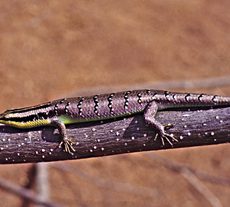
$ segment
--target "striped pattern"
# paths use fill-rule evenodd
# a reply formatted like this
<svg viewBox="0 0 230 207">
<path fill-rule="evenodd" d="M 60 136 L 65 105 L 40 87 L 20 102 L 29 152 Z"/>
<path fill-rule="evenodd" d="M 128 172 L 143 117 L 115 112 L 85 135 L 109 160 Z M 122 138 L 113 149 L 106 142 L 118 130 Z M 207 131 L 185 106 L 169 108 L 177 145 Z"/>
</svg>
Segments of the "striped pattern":
<svg viewBox="0 0 230 207">
<path fill-rule="evenodd" d="M 159 110 L 171 108 L 196 107 L 205 106 L 230 105 L 230 97 L 225 97 L 213 95 L 185 93 L 175 93 L 166 91 L 146 90 L 137 90 L 135 91 L 129 91 L 85 97 L 67 98 L 45 103 L 40 105 L 18 109 L 9 110 L 0 115 L 0 123 L 11 125 L 15 127 L 30 128 L 36 126 L 45 125 L 51 123 L 48 121 L 40 121 L 43 120 L 50 120 L 54 117 L 57 118 L 63 116 L 71 118 L 72 122 L 83 122 L 106 119 L 130 115 L 137 113 L 143 112 L 148 104 L 153 101 L 157 103 Z"/>
</svg>

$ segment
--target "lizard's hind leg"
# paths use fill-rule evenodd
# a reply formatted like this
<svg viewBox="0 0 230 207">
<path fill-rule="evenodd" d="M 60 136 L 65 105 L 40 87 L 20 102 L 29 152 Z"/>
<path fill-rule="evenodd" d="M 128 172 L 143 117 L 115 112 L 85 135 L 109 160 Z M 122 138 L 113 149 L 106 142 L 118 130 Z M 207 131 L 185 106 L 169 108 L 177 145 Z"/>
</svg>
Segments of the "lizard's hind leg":
<svg viewBox="0 0 230 207">
<path fill-rule="evenodd" d="M 64 151 L 70 153 L 75 152 L 75 150 L 73 146 L 72 147 L 73 143 L 67 136 L 65 124 L 59 120 L 57 119 L 59 118 L 54 118 L 50 120 L 52 125 L 57 127 L 59 132 L 61 136 L 61 141 L 59 145 L 60 148 L 63 148 Z"/>
<path fill-rule="evenodd" d="M 172 135 L 169 134 L 165 132 L 165 128 L 167 127 L 171 127 L 173 125 L 164 126 L 159 122 L 155 119 L 155 116 L 158 110 L 158 106 L 156 102 L 152 101 L 147 106 L 144 112 L 144 114 L 145 122 L 151 126 L 153 126 L 156 130 L 157 131 L 155 136 L 154 141 L 159 137 L 161 140 L 163 147 L 165 144 L 165 139 L 172 147 L 173 145 L 172 141 L 174 141 L 178 142 L 178 140 Z"/>
</svg>

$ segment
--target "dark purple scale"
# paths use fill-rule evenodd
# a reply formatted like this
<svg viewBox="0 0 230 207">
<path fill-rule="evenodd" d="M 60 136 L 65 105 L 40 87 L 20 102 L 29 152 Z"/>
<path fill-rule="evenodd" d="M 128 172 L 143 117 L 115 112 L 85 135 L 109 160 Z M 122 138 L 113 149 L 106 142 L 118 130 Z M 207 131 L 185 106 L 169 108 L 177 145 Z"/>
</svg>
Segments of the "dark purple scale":
<svg viewBox="0 0 230 207">
<path fill-rule="evenodd" d="M 135 91 L 129 91 L 107 94 L 98 95 L 86 97 L 82 97 L 62 99 L 58 100 L 52 102 L 53 108 L 53 112 L 49 114 L 55 116 L 66 115 L 83 121 L 86 120 L 97 120 L 109 118 L 113 118 L 133 114 L 139 113 L 144 111 L 149 103 L 153 101 L 157 104 L 159 110 L 171 108 L 176 108 L 205 105 L 212 105 L 229 103 L 229 99 L 224 97 L 201 94 L 171 93 L 173 92 L 150 90 L 137 90 Z"/>
<path fill-rule="evenodd" d="M 68 98 L 64 100 L 57 100 L 53 102 L 54 106 L 54 111 L 57 116 L 66 115 L 81 120 L 95 120 L 118 117 L 135 113 L 138 113 L 143 111 L 147 105 L 152 99 L 154 94 L 150 93 L 146 90 L 141 91 L 131 91 L 115 93 L 100 95 L 91 96 L 82 98 L 83 97 L 73 98 Z"/>
</svg>

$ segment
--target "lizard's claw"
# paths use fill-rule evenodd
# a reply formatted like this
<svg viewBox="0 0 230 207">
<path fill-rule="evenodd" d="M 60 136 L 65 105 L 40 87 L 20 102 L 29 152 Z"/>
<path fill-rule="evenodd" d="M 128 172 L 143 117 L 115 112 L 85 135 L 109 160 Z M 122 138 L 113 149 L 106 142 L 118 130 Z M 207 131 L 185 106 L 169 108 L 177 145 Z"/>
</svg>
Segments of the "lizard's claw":
<svg viewBox="0 0 230 207">
<path fill-rule="evenodd" d="M 160 129 L 162 130 L 159 130 L 159 132 L 157 132 L 155 136 L 154 141 L 157 140 L 158 137 L 160 137 L 163 147 L 165 144 L 165 139 L 172 147 L 173 145 L 172 141 L 178 142 L 178 141 L 174 136 L 167 133 L 166 133 L 164 129 Z M 167 126 L 165 127 L 170 127 L 170 128 L 173 126 L 169 125 L 171 126 Z"/>
<path fill-rule="evenodd" d="M 63 148 L 63 151 L 71 154 L 76 151 L 73 146 L 74 143 L 70 140 L 70 139 L 66 138 L 62 140 L 59 145 L 59 148 Z"/>
</svg>

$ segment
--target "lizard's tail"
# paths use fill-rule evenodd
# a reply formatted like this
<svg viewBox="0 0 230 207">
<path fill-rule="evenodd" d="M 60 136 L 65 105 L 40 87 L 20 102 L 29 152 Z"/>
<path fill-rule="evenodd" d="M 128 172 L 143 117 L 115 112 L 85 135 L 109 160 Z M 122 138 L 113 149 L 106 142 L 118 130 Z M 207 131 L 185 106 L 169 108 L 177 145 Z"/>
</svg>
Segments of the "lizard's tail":
<svg viewBox="0 0 230 207">
<path fill-rule="evenodd" d="M 226 96 L 212 95 L 205 94 L 187 93 L 183 93 L 171 92 L 161 91 L 161 93 L 158 92 L 157 94 L 155 93 L 153 97 L 156 99 L 154 100 L 167 104 L 165 105 L 169 105 L 166 107 L 171 107 L 173 108 L 178 106 L 183 107 L 187 107 L 206 106 L 230 106 L 230 97 Z"/>
<path fill-rule="evenodd" d="M 215 106 L 230 106 L 230 97 L 224 96 L 215 95 L 201 94 L 190 93 L 186 94 L 178 94 L 178 96 L 177 98 L 182 102 L 184 102 L 188 104 L 197 105 Z M 174 95 L 177 96 L 177 94 Z"/>
</svg>

